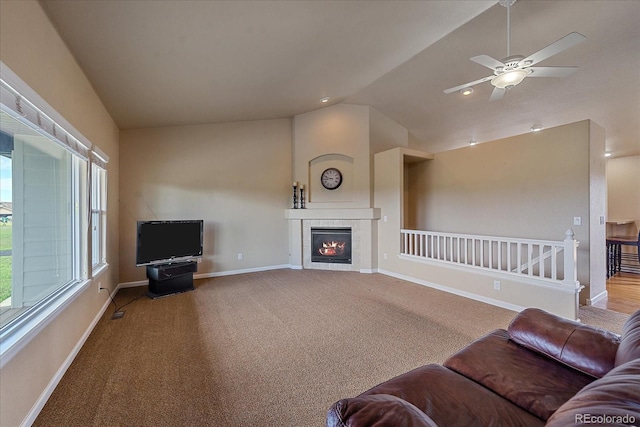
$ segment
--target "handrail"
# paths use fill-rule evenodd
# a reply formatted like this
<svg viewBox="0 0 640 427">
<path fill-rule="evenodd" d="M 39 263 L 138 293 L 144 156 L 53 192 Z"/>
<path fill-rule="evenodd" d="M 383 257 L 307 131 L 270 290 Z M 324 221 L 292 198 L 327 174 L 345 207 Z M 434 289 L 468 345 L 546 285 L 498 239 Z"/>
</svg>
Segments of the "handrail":
<svg viewBox="0 0 640 427">
<path fill-rule="evenodd" d="M 574 238 L 573 230 L 567 230 L 564 241 L 556 241 L 475 235 L 403 229 L 401 229 L 401 254 L 406 256 L 494 271 L 546 280 L 556 281 L 578 286 L 576 261 L 578 243 Z"/>
</svg>

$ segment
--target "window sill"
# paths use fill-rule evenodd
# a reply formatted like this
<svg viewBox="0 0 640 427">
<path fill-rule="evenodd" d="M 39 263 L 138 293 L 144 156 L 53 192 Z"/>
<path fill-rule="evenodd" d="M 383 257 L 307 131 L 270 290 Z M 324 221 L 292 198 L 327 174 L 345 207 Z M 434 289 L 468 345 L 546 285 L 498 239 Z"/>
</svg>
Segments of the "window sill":
<svg viewBox="0 0 640 427">
<path fill-rule="evenodd" d="M 92 278 L 93 280 L 97 279 L 108 269 L 109 265 L 108 263 L 103 263 L 101 264 L 97 264 L 92 270 Z"/>
<path fill-rule="evenodd" d="M 11 326 L 0 333 L 0 370 L 48 325 L 70 304 L 71 304 L 93 280 L 84 280 L 70 286 L 58 295 L 56 299 L 30 315 L 21 320 L 15 325 Z"/>
</svg>

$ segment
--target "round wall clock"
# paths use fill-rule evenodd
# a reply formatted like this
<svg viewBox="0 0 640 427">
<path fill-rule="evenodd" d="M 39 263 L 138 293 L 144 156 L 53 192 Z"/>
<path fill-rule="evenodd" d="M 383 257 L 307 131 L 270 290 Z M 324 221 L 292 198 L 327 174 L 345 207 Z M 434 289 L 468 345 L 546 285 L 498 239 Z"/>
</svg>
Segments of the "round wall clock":
<svg viewBox="0 0 640 427">
<path fill-rule="evenodd" d="M 328 168 L 322 172 L 321 177 L 321 182 L 324 187 L 329 190 L 335 190 L 341 185 L 342 181 L 342 174 L 338 169 L 334 168 Z"/>
</svg>

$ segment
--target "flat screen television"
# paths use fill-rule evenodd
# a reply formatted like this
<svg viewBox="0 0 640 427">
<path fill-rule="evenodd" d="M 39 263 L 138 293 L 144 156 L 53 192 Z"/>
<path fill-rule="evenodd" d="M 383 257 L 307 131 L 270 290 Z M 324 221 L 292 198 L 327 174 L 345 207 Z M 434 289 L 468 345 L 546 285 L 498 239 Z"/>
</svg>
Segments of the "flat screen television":
<svg viewBox="0 0 640 427">
<path fill-rule="evenodd" d="M 136 261 L 137 266 L 153 265 L 184 261 L 192 259 L 201 258 L 203 253 L 203 220 L 169 220 L 157 221 L 137 221 L 137 238 Z"/>
</svg>

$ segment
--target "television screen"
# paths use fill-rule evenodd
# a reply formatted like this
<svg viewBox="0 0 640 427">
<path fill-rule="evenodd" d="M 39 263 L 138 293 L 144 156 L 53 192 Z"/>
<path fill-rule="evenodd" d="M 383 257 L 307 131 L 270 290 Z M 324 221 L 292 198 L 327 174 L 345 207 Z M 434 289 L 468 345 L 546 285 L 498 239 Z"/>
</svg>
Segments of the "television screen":
<svg viewBox="0 0 640 427">
<path fill-rule="evenodd" d="M 137 238 L 136 265 L 139 266 L 181 261 L 201 257 L 203 252 L 203 220 L 180 220 L 176 221 L 137 221 Z"/>
</svg>

